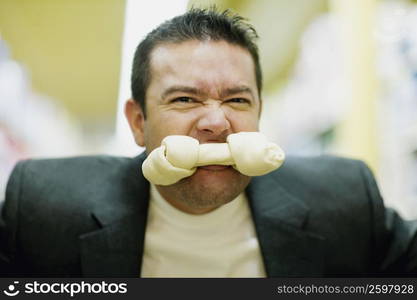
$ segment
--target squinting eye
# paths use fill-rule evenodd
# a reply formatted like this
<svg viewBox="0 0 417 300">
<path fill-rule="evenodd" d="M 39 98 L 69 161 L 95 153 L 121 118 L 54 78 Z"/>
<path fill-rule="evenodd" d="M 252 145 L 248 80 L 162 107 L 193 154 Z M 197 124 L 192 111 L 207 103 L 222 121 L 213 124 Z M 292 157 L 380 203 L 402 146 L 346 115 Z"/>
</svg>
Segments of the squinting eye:
<svg viewBox="0 0 417 300">
<path fill-rule="evenodd" d="M 237 103 L 248 104 L 249 102 L 249 100 L 242 98 L 232 98 L 234 99 L 230 99 L 227 101 L 233 103 Z"/>
<path fill-rule="evenodd" d="M 192 98 L 188 97 L 179 97 L 174 99 L 170 102 L 188 103 L 192 103 L 194 100 Z"/>
</svg>

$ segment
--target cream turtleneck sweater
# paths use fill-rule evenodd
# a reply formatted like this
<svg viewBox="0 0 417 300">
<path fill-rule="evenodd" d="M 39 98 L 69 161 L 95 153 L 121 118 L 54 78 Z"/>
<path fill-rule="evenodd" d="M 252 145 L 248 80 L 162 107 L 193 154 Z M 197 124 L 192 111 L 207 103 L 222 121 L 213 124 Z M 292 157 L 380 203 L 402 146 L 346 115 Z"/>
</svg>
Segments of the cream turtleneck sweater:
<svg viewBox="0 0 417 300">
<path fill-rule="evenodd" d="M 151 185 L 151 190 L 141 275 L 143 277 L 265 277 L 264 266 L 247 199 L 243 193 L 231 202 L 203 215 L 196 215 L 188 214 L 177 209 L 170 204 L 160 195 L 155 186 Z"/>
</svg>

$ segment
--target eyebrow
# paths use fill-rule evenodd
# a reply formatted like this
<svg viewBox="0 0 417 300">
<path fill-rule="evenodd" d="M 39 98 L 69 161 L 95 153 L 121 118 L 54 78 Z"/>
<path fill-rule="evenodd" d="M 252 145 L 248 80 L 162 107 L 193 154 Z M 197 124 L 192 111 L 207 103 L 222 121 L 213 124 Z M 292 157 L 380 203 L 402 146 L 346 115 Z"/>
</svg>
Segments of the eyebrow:
<svg viewBox="0 0 417 300">
<path fill-rule="evenodd" d="M 193 87 L 187 86 L 176 85 L 170 87 L 163 92 L 161 96 L 163 99 L 169 95 L 177 92 L 181 92 L 201 96 L 206 96 L 207 94 L 208 93 L 202 91 L 199 89 Z M 244 86 L 238 86 L 224 89 L 219 93 L 222 98 L 237 94 L 244 93 L 249 93 L 254 98 L 254 94 L 251 89 L 247 86 L 243 85 Z"/>
<path fill-rule="evenodd" d="M 200 96 L 204 96 L 206 94 L 202 92 L 202 91 L 198 89 L 193 87 L 176 85 L 174 86 L 172 86 L 167 89 L 162 93 L 161 98 L 163 99 L 169 95 L 177 92 L 181 92 L 185 93 L 192 94 Z"/>
<path fill-rule="evenodd" d="M 249 87 L 245 86 L 235 86 L 237 87 L 227 88 L 221 91 L 221 97 L 227 97 L 232 95 L 244 93 L 249 93 L 254 99 L 254 95 L 252 91 Z"/>
</svg>

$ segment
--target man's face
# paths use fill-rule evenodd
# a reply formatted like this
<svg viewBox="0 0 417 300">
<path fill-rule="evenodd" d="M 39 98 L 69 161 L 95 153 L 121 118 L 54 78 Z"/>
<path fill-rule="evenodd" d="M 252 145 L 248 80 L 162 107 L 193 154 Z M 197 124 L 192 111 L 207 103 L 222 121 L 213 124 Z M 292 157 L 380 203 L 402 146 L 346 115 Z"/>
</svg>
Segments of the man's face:
<svg viewBox="0 0 417 300">
<path fill-rule="evenodd" d="M 157 47 L 151 52 L 151 81 L 146 94 L 146 119 L 142 123 L 141 137 L 148 153 L 160 146 L 162 139 L 169 135 L 187 135 L 197 139 L 201 143 L 224 143 L 229 134 L 244 131 L 258 131 L 258 125 L 260 109 L 260 101 L 257 89 L 253 60 L 247 49 L 222 41 L 198 41 L 192 40 L 177 44 L 164 44 Z M 181 204 L 198 207 L 203 211 L 215 208 L 230 201 L 243 191 L 249 182 L 250 178 L 239 173 L 231 167 L 223 166 L 198 167 L 193 175 L 173 185 L 157 188 L 165 198 L 180 198 L 167 200 L 175 205 L 180 200 L 178 207 L 183 208 Z"/>
</svg>

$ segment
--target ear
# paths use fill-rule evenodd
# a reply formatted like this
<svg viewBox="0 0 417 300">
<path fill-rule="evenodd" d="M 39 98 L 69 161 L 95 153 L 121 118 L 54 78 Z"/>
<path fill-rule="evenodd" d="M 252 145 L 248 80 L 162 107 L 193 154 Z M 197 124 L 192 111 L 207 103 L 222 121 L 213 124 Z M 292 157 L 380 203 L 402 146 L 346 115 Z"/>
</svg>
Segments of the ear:
<svg viewBox="0 0 417 300">
<path fill-rule="evenodd" d="M 143 112 L 141 107 L 134 99 L 129 99 L 125 104 L 125 108 L 124 112 L 133 134 L 135 141 L 139 146 L 143 147 L 145 146 L 144 139 L 144 132 L 145 120 Z"/>
</svg>

